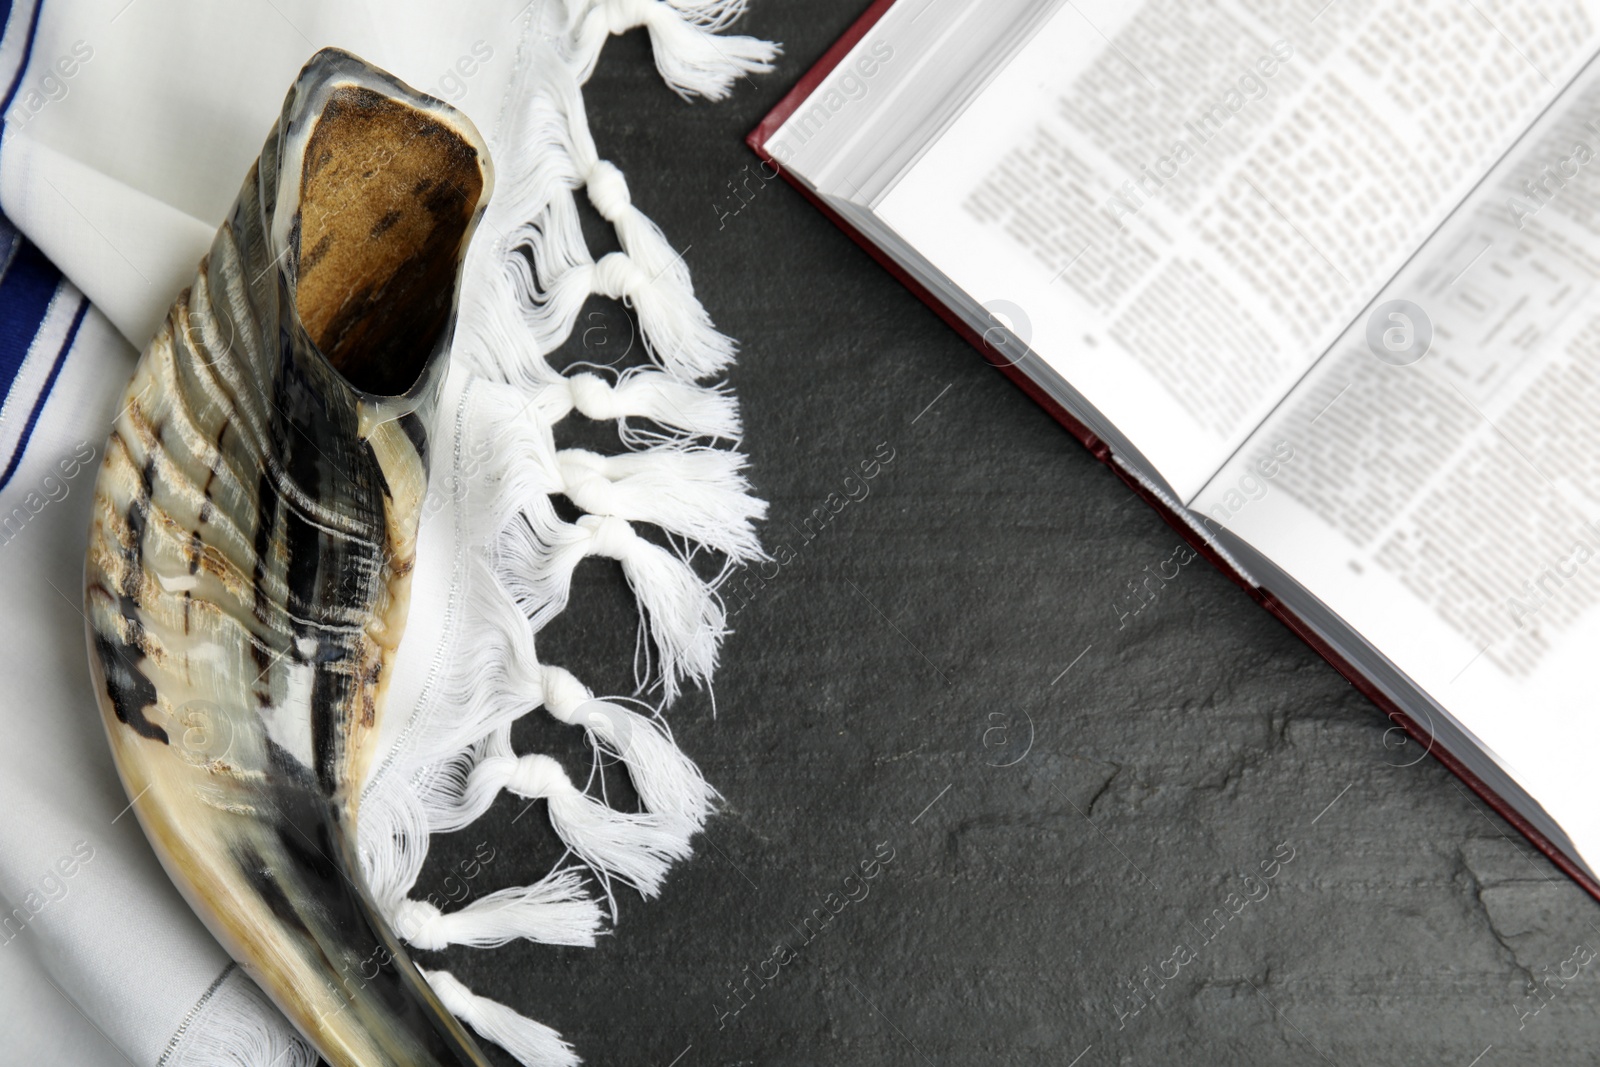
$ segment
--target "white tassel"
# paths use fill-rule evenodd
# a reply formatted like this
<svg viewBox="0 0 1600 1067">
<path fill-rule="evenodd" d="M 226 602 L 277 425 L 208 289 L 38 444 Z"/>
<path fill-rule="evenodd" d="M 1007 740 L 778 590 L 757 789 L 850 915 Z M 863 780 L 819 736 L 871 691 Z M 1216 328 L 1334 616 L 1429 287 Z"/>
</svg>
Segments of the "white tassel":
<svg viewBox="0 0 1600 1067">
<path fill-rule="evenodd" d="M 661 442 L 663 436 L 627 425 L 629 418 L 645 419 L 689 436 L 738 441 L 742 435 L 742 424 L 736 404 L 724 385 L 710 387 L 684 382 L 656 369 L 639 367 L 624 372 L 614 384 L 588 371 L 572 375 L 540 391 L 540 411 L 552 424 L 575 410 L 593 421 L 619 420 L 622 441 L 632 447 Z"/>
<path fill-rule="evenodd" d="M 691 759 L 678 748 L 667 725 L 657 717 L 640 714 L 614 701 L 598 699 L 563 667 L 534 667 L 534 673 L 542 677 L 542 682 L 530 678 L 520 684 L 525 695 L 515 706 L 542 704 L 559 722 L 584 728 L 593 748 L 623 762 L 645 811 L 681 825 L 689 835 L 702 828 L 718 796 Z M 515 760 L 504 738 L 509 715 L 490 738 L 442 764 L 419 790 L 429 818 L 429 831 L 437 833 L 456 832 L 483 816 L 515 771 Z M 524 630 L 527 621 L 513 608 Z"/>
<path fill-rule="evenodd" d="M 555 200 L 540 225 L 518 236 L 519 243 L 535 251 L 532 265 L 525 256 L 513 261 L 521 292 L 525 320 L 540 351 L 551 352 L 572 332 L 585 301 L 591 294 L 616 298 L 635 311 L 646 350 L 659 366 L 682 379 L 694 381 L 720 373 L 734 360 L 738 348 L 731 339 L 717 331 L 698 299 L 663 273 L 650 274 L 624 252 L 609 253 L 596 262 L 581 262 L 568 270 L 552 271 L 541 251 L 542 244 L 560 244 L 563 229 L 578 226 L 575 219 L 564 218 L 570 209 L 570 196 Z M 554 241 L 547 240 L 546 234 L 557 235 Z"/>
<path fill-rule="evenodd" d="M 586 185 L 589 200 L 599 214 L 613 225 L 623 250 L 650 276 L 670 281 L 689 295 L 694 291 L 688 267 L 657 225 L 634 205 L 628 183 L 620 170 L 608 161 L 601 159 L 590 129 L 578 86 L 555 70 L 546 73 L 541 94 L 527 116 L 530 135 L 539 146 L 540 167 L 523 181 L 532 183 L 548 201 L 550 184 L 560 184 L 571 190 Z"/>
<path fill-rule="evenodd" d="M 564 450 L 556 456 L 565 495 L 582 510 L 597 515 L 612 515 L 634 522 L 650 523 L 743 562 L 766 558 L 751 521 L 765 516 L 766 504 L 749 495 L 749 484 L 741 472 L 748 462 L 742 454 L 722 449 L 677 447 L 659 447 L 610 457 L 583 450 Z"/>
<path fill-rule="evenodd" d="M 597 158 L 591 142 L 587 147 L 590 161 L 575 155 L 574 160 L 580 169 L 589 200 L 599 214 L 614 226 L 620 243 L 631 259 L 653 278 L 671 282 L 688 294 L 693 295 L 692 279 L 682 256 L 672 246 L 658 226 L 633 205 L 628 184 L 621 171 L 608 161 Z"/>
<path fill-rule="evenodd" d="M 732 360 L 737 346 L 717 330 L 694 293 L 687 266 L 656 225 L 633 205 L 626 181 L 616 167 L 598 158 L 576 85 L 555 68 L 542 73 L 521 119 L 525 135 L 516 152 L 526 165 L 507 169 L 512 176 L 497 193 L 524 215 L 502 215 L 512 208 L 491 210 L 503 242 L 469 264 L 472 286 L 464 288 L 460 351 L 467 365 L 508 381 L 532 379 L 547 383 L 555 374 L 540 357 L 558 348 L 570 335 L 587 298 L 595 293 L 623 301 L 637 313 L 646 350 L 660 365 L 683 379 L 699 379 L 718 373 Z M 584 241 L 571 190 L 588 183 L 590 199 L 615 228 L 624 250 L 594 262 Z"/>
<path fill-rule="evenodd" d="M 614 702 L 598 700 L 571 673 L 560 667 L 543 667 L 544 706 L 558 721 L 584 727 L 596 748 L 605 750 L 624 762 L 635 789 L 646 810 L 664 818 L 675 819 L 695 832 L 703 826 L 719 794 L 705 779 L 696 765 L 677 747 L 666 724 L 659 719 L 638 714 Z"/>
<path fill-rule="evenodd" d="M 618 560 L 641 608 L 641 631 L 652 637 L 660 658 L 660 677 L 667 703 L 675 699 L 682 680 L 705 681 L 716 666 L 718 645 L 727 631 L 725 610 L 715 593 L 681 558 L 639 537 L 627 522 L 618 518 L 584 515 L 574 524 L 560 526 L 555 536 L 542 535 L 529 526 L 511 528 L 501 545 L 508 587 L 539 630 L 564 609 L 568 601 L 573 572 L 584 557 L 595 556 Z M 647 656 L 636 665 L 636 678 L 642 686 L 651 675 Z"/>
<path fill-rule="evenodd" d="M 670 864 L 691 854 L 689 839 L 696 827 L 680 816 L 620 812 L 584 793 L 570 780 L 558 761 L 541 754 L 514 755 L 510 746 L 508 726 L 485 740 L 464 778 L 454 807 L 440 828 L 470 824 L 485 812 L 502 790 L 530 800 L 547 800 L 550 823 L 567 846 L 604 881 L 614 876 L 638 889 L 647 898 L 657 894 Z M 425 905 L 410 900 L 396 911 L 413 924 L 408 928 L 424 937 L 425 924 L 434 918 Z"/>
<path fill-rule="evenodd" d="M 652 357 L 664 369 L 686 380 L 699 380 L 722 372 L 735 358 L 737 347 L 733 340 L 716 330 L 700 302 L 663 272 L 650 273 L 624 253 L 609 253 L 594 264 L 589 280 L 593 292 L 621 300 L 638 314 L 642 339 Z"/>
<path fill-rule="evenodd" d="M 518 758 L 509 752 L 509 741 L 488 752 L 480 750 L 460 764 L 466 772 L 455 798 L 455 806 L 441 811 L 433 823 L 434 832 L 453 832 L 473 823 L 486 812 L 501 792 L 506 789 L 517 770 Z"/>
<path fill-rule="evenodd" d="M 622 813 L 580 791 L 567 776 L 558 761 L 548 756 L 532 754 L 513 760 L 503 788 L 525 798 L 547 800 L 551 824 L 573 852 L 599 874 L 616 876 L 648 898 L 656 896 L 671 864 L 692 854 L 687 834 L 680 823 L 647 813 Z M 492 773 L 499 774 L 503 770 L 497 765 Z"/>
<path fill-rule="evenodd" d="M 549 366 L 521 312 L 485 309 L 458 333 L 457 357 L 476 374 L 516 387 L 518 401 L 513 410 L 526 418 L 536 414 L 546 426 L 555 424 L 575 411 L 594 421 L 617 421 L 622 442 L 634 448 L 693 436 L 737 442 L 744 431 L 736 403 L 724 384 L 704 385 L 688 382 L 653 367 L 631 367 L 611 379 L 587 370 L 565 376 Z M 671 432 L 665 433 L 628 424 L 630 419 L 647 420 Z"/>
<path fill-rule="evenodd" d="M 391 917 L 397 935 L 420 949 L 437 950 L 452 945 L 495 947 L 520 938 L 547 944 L 592 947 L 601 931 L 604 915 L 597 901 L 585 891 L 583 875 L 575 869 L 558 870 L 532 886 L 507 888 L 485 896 L 454 912 L 443 912 L 428 901 L 405 899 Z"/>
<path fill-rule="evenodd" d="M 506 766 L 473 779 L 474 770 L 489 756 L 510 754 L 509 743 L 500 740 L 513 720 L 540 704 L 558 721 L 586 729 L 592 746 L 621 760 L 646 811 L 700 830 L 718 796 L 691 759 L 678 748 L 664 720 L 632 711 L 614 701 L 600 700 L 565 668 L 537 663 L 531 624 L 506 591 L 479 562 L 472 581 L 470 637 L 479 648 L 496 650 L 494 655 L 481 655 L 473 662 L 478 680 L 473 697 L 503 709 L 499 714 L 484 714 L 465 706 L 462 719 L 484 724 L 486 737 L 455 756 L 441 761 L 414 788 L 432 832 L 454 832 L 472 823 L 486 811 L 506 779 Z"/>
<path fill-rule="evenodd" d="M 561 119 L 543 123 L 540 128 L 566 135 L 555 155 L 571 160 L 572 172 L 567 184 L 573 187 L 583 185 L 594 209 L 612 225 L 624 250 L 652 277 L 666 278 L 690 295 L 693 291 L 692 280 L 686 264 L 657 225 L 634 205 L 627 180 L 615 165 L 600 157 L 591 132 L 578 88 L 569 82 L 552 79 L 551 99 L 560 109 Z"/>
<path fill-rule="evenodd" d="M 732 357 L 733 343 L 715 330 L 695 294 L 687 265 L 659 228 L 633 204 L 627 180 L 613 164 L 599 158 L 577 86 L 554 70 L 546 72 L 540 93 L 526 115 L 532 166 L 518 180 L 516 199 L 540 200 L 540 224 L 519 229 L 522 242 L 533 250 L 536 271 L 527 273 L 528 280 L 553 289 L 574 286 L 626 301 L 638 311 L 646 345 L 669 370 L 682 363 L 685 376 L 699 378 L 720 370 Z M 624 251 L 602 259 L 592 275 L 582 272 L 587 256 L 573 204 L 552 187 L 574 190 L 585 184 L 591 204 L 614 228 Z M 567 307 L 577 299 L 570 293 L 557 293 L 554 321 L 564 324 Z"/>
<path fill-rule="evenodd" d="M 582 1062 L 571 1047 L 555 1030 L 528 1018 L 497 1002 L 476 995 L 447 971 L 431 971 L 419 968 L 445 1008 L 469 1026 L 484 1039 L 502 1047 L 526 1067 L 575 1067 Z"/>
<path fill-rule="evenodd" d="M 746 36 L 721 36 L 717 34 L 745 12 L 745 0 L 567 0 L 570 35 L 579 82 L 588 80 L 607 37 L 642 26 L 648 28 L 658 71 L 670 87 L 687 101 L 698 95 L 714 102 L 725 98 L 734 79 L 752 73 L 769 71 L 780 48 L 773 43 Z"/>
</svg>

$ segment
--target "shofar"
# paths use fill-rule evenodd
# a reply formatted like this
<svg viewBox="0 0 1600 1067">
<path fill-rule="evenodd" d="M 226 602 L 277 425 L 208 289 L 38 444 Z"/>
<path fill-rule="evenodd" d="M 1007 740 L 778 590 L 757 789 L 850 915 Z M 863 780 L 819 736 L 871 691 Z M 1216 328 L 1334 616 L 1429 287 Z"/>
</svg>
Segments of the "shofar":
<svg viewBox="0 0 1600 1067">
<path fill-rule="evenodd" d="M 139 362 L 110 435 L 96 486 L 85 589 L 92 668 L 115 760 L 143 827 L 171 877 L 219 940 L 334 1066 L 485 1064 L 486 1060 L 411 962 L 365 887 L 356 849 L 356 798 L 372 758 L 406 614 L 427 465 L 426 430 L 446 371 L 463 258 L 493 185 L 484 141 L 465 116 L 344 52 L 327 49 L 304 67 L 191 288 L 180 296 Z"/>
</svg>

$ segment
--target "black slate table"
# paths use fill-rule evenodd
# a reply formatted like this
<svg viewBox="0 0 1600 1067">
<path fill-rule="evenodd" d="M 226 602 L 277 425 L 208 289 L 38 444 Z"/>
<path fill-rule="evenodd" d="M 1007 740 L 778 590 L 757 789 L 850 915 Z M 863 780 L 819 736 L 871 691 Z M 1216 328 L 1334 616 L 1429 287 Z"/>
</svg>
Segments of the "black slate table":
<svg viewBox="0 0 1600 1067">
<path fill-rule="evenodd" d="M 593 951 L 528 945 L 421 956 L 561 1030 L 592 1065 L 730 1065 L 1203 1064 L 1592 1064 L 1600 1059 L 1600 960 L 1600 908 L 1338 676 L 1325 662 L 1202 560 L 1184 566 L 1143 611 L 1124 618 L 1127 585 L 1175 554 L 1178 536 L 1057 425 L 782 181 L 765 184 L 741 138 L 858 15 L 863 0 L 763 0 L 739 27 L 786 45 L 777 73 L 753 79 L 722 105 L 685 106 L 659 82 L 642 32 L 612 41 L 586 94 L 597 143 L 628 174 L 636 201 L 683 250 L 706 307 L 744 349 L 731 380 L 743 402 L 754 483 L 772 506 L 764 543 L 793 556 L 738 596 L 714 696 L 693 692 L 669 713 L 677 737 L 726 797 L 721 813 L 655 902 L 620 890 L 620 926 Z M 569 666 L 598 690 L 629 691 L 633 605 L 613 564 L 580 567 L 572 609 L 540 638 L 543 658 Z M 505 796 L 481 823 L 437 843 L 420 887 L 487 841 L 497 885 L 537 879 L 559 851 L 552 836 Z M 568 354 L 627 339 L 623 310 L 596 300 Z M 531 715 L 516 739 L 584 766 L 582 739 Z"/>
</svg>

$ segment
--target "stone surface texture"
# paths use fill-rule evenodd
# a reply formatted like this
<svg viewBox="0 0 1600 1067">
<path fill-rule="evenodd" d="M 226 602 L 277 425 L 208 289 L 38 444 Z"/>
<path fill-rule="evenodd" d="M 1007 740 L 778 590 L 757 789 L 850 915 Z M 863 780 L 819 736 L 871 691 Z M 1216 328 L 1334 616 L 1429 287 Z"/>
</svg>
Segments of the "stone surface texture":
<svg viewBox="0 0 1600 1067">
<path fill-rule="evenodd" d="M 754 79 L 723 104 L 686 106 L 660 84 L 640 31 L 611 42 L 586 95 L 599 149 L 627 173 L 636 201 L 684 252 L 705 306 L 744 351 L 731 379 L 743 403 L 754 483 L 773 506 L 763 540 L 796 553 L 735 612 L 714 694 L 690 693 L 669 714 L 678 739 L 725 795 L 723 810 L 655 902 L 619 888 L 620 925 L 595 951 L 527 945 L 419 956 L 559 1029 L 590 1063 L 722 1067 L 1177 1064 L 1591 1064 L 1600 1058 L 1600 960 L 1578 965 L 1600 941 L 1600 908 L 1335 673 L 1333 669 L 1202 559 L 1187 565 L 1137 617 L 1118 618 L 1117 598 L 1179 548 L 1178 535 L 1047 416 L 784 182 L 764 182 L 742 138 L 857 16 L 863 0 L 765 0 L 738 27 L 785 43 L 778 73 Z M 591 560 L 579 569 L 571 608 L 541 639 L 541 657 L 569 667 L 599 692 L 631 688 L 632 606 L 615 564 Z M 477 826 L 437 842 L 418 892 L 485 841 L 497 849 L 481 890 L 537 879 L 560 854 L 541 817 L 506 795 Z M 567 350 L 573 359 L 609 360 L 632 343 L 626 312 L 595 299 Z M 531 715 L 516 740 L 562 756 L 576 775 L 587 771 L 583 738 Z M 870 881 L 845 881 L 876 855 L 893 855 Z M 605 440 L 583 425 L 563 429 L 563 441 L 592 445 Z M 870 482 L 846 478 L 889 453 Z"/>
</svg>

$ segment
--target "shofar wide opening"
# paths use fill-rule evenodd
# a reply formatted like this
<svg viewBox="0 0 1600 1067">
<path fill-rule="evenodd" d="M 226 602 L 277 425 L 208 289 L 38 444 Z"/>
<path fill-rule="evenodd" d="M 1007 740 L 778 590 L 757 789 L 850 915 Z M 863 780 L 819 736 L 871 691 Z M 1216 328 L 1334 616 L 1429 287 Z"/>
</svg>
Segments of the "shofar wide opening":
<svg viewBox="0 0 1600 1067">
<path fill-rule="evenodd" d="M 460 134 L 429 113 L 361 87 L 345 87 L 332 92 L 312 131 L 302 164 L 296 299 L 302 324 L 332 365 L 357 389 L 379 395 L 402 395 L 416 383 L 450 316 L 461 246 L 484 189 L 477 151 Z"/>
</svg>

